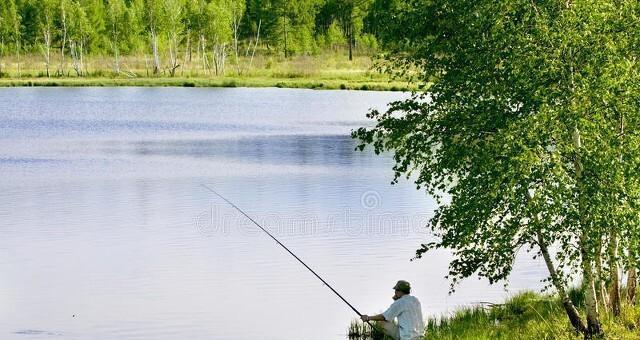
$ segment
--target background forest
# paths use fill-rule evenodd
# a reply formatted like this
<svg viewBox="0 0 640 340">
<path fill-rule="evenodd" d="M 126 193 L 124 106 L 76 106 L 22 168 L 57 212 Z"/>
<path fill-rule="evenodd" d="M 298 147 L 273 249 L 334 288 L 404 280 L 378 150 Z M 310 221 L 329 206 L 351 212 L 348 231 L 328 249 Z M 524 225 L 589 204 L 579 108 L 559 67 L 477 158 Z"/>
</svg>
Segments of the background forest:
<svg viewBox="0 0 640 340">
<path fill-rule="evenodd" d="M 102 75 L 107 72 L 132 76 L 147 75 L 173 76 L 177 74 L 222 75 L 229 73 L 240 75 L 247 69 L 254 67 L 254 59 L 267 56 L 280 60 L 294 56 L 314 56 L 330 53 L 352 61 L 358 56 L 369 56 L 378 51 L 381 22 L 391 17 L 391 10 L 399 5 L 396 0 L 5 0 L 0 3 L 0 74 L 6 76 L 43 76 L 69 76 Z M 269 69 L 271 60 L 261 62 L 260 67 Z"/>
</svg>

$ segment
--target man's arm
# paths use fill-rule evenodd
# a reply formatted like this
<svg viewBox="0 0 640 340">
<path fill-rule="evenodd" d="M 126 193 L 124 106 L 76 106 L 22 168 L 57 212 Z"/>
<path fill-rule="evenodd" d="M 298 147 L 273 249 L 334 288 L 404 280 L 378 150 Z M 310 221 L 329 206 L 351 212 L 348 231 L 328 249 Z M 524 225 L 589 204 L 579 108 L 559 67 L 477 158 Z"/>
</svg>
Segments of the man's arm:
<svg viewBox="0 0 640 340">
<path fill-rule="evenodd" d="M 386 320 L 383 314 L 378 314 L 373 316 L 363 315 L 361 316 L 361 320 L 365 322 L 370 321 L 386 321 Z"/>
<path fill-rule="evenodd" d="M 401 300 L 396 300 L 391 305 L 386 311 L 381 314 L 373 315 L 375 316 L 362 315 L 361 318 L 364 321 L 391 321 L 397 317 L 401 312 L 403 308 Z"/>
</svg>

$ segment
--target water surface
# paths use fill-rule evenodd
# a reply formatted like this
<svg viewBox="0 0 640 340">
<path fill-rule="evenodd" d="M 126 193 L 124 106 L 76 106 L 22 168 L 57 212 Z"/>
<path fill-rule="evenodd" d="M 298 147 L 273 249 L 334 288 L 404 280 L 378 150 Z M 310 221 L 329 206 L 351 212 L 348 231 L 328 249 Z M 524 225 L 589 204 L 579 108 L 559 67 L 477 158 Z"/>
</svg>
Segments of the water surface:
<svg viewBox="0 0 640 340">
<path fill-rule="evenodd" d="M 391 187 L 391 157 L 353 151 L 355 143 L 348 137 L 350 130 L 370 123 L 364 118 L 368 108 L 384 108 L 386 103 L 404 97 L 397 93 L 268 89 L 94 88 L 24 88 L 0 90 L 0 279 L 0 339 L 343 339 L 353 312 L 283 250 L 205 187 L 215 188 L 261 222 L 364 313 L 380 313 L 391 301 L 392 287 L 397 279 L 410 280 L 427 316 L 435 316 L 478 301 L 500 301 L 517 290 L 539 288 L 544 272 L 543 264 L 523 257 L 515 267 L 509 291 L 474 279 L 464 282 L 453 295 L 448 295 L 447 251 L 433 252 L 420 261 L 410 262 L 416 248 L 429 238 L 424 225 L 435 209 L 434 201 L 405 181 Z"/>
</svg>

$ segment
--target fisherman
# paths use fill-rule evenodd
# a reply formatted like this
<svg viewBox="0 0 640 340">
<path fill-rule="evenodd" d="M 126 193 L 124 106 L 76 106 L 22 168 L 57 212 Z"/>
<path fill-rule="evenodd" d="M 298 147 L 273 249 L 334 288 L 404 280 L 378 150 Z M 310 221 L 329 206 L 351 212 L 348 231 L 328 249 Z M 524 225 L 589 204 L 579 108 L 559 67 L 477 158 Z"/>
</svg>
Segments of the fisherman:
<svg viewBox="0 0 640 340">
<path fill-rule="evenodd" d="M 371 316 L 365 315 L 361 316 L 362 321 L 366 322 L 371 321 L 375 321 L 378 326 L 383 329 L 385 334 L 391 337 L 395 340 L 422 340 L 424 335 L 424 322 L 422 316 L 421 305 L 419 301 L 416 297 L 410 295 L 411 287 L 409 282 L 400 279 L 393 288 L 396 292 L 392 297 L 394 301 L 386 311 L 381 314 Z"/>
</svg>

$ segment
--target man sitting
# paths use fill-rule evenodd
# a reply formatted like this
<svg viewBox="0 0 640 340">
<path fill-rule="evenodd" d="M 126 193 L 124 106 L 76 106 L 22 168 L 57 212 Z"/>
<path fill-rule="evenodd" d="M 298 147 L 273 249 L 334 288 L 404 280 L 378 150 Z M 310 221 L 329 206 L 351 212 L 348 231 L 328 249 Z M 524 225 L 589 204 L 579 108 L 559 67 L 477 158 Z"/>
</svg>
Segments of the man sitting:
<svg viewBox="0 0 640 340">
<path fill-rule="evenodd" d="M 421 305 L 419 301 L 416 297 L 410 295 L 411 288 L 409 282 L 401 280 L 392 288 L 396 291 L 393 297 L 394 301 L 386 311 L 381 314 L 371 316 L 365 315 L 361 316 L 362 321 L 374 321 L 383 329 L 385 334 L 391 337 L 395 340 L 422 340 L 424 333 L 424 322 L 422 316 Z M 393 321 L 397 318 L 397 322 Z"/>
</svg>

